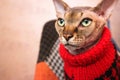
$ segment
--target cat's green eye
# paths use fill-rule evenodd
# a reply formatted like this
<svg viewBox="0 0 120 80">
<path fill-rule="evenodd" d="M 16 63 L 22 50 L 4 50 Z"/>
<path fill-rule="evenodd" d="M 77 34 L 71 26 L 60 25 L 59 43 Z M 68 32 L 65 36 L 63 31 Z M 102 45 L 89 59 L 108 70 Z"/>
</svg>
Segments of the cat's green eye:
<svg viewBox="0 0 120 80">
<path fill-rule="evenodd" d="M 57 22 L 59 26 L 63 27 L 65 25 L 65 21 L 61 18 L 60 19 L 59 17 Z"/>
<path fill-rule="evenodd" d="M 84 18 L 81 22 L 81 24 L 83 27 L 87 27 L 88 26 L 92 23 L 92 19 L 88 18 Z"/>
</svg>

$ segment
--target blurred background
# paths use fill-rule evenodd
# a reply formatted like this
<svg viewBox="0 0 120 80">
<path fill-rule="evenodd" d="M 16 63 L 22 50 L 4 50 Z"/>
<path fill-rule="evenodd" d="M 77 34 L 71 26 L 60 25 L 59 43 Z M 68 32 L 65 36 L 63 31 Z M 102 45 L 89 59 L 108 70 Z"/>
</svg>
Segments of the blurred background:
<svg viewBox="0 0 120 80">
<path fill-rule="evenodd" d="M 33 80 L 34 78 L 34 74 L 37 60 L 38 56 L 40 41 L 43 25 L 48 21 L 56 18 L 56 15 L 52 0 L 0 0 L 0 80 Z M 119 16 L 120 12 L 120 0 L 110 19 L 111 25 L 111 29 L 112 35 L 118 45 L 120 46 L 120 30 L 119 24 L 120 26 L 120 20 Z M 94 6 L 102 0 L 63 0 L 66 2 L 72 7 L 75 6 L 86 6 L 84 5 L 90 6 Z"/>
</svg>

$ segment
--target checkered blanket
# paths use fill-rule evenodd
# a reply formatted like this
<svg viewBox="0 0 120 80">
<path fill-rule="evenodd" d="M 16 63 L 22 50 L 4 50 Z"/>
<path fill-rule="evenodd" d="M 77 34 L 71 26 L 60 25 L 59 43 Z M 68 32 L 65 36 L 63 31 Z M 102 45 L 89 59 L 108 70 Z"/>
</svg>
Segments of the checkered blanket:
<svg viewBox="0 0 120 80">
<path fill-rule="evenodd" d="M 59 76 L 59 80 L 64 80 L 64 75 L 63 66 L 63 62 L 59 54 L 58 50 L 59 46 L 58 47 L 59 43 L 59 40 L 57 40 L 50 52 L 53 53 L 47 57 L 46 62 L 56 75 L 58 78 Z"/>
</svg>

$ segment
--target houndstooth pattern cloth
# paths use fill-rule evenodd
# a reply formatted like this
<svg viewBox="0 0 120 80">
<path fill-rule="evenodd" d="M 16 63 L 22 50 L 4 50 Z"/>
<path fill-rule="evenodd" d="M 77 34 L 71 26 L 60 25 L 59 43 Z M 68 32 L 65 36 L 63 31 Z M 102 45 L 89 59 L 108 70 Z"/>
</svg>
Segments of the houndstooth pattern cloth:
<svg viewBox="0 0 120 80">
<path fill-rule="evenodd" d="M 49 65 L 50 69 L 54 70 L 53 71 L 59 79 L 60 80 L 65 80 L 63 66 L 63 62 L 60 56 L 58 51 L 59 49 L 59 42 L 61 41 L 57 40 L 52 48 L 50 52 L 51 52 L 51 55 L 48 56 L 46 60 L 46 63 Z"/>
</svg>

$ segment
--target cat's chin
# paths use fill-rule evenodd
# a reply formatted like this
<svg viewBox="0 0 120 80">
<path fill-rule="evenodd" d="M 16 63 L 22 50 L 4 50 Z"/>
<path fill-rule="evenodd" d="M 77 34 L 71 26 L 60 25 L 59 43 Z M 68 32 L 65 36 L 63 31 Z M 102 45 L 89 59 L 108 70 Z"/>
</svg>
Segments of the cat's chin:
<svg viewBox="0 0 120 80">
<path fill-rule="evenodd" d="M 68 50 L 70 54 L 74 55 L 81 54 L 83 52 L 84 52 L 85 49 L 79 46 L 71 45 L 64 45 L 67 50 Z"/>
</svg>

